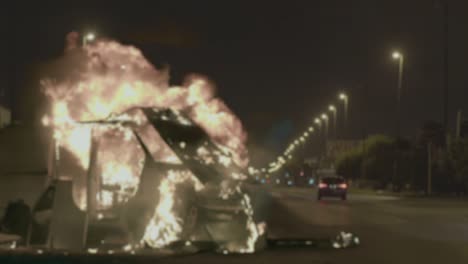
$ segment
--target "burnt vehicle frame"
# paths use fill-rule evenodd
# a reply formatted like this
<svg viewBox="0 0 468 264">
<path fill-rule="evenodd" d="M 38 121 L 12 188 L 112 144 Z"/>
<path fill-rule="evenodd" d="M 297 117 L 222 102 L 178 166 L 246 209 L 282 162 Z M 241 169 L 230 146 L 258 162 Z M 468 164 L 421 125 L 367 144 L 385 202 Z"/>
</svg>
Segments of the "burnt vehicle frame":
<svg viewBox="0 0 468 264">
<path fill-rule="evenodd" d="M 69 180 L 61 180 L 57 168 L 57 159 L 53 159 L 52 181 L 33 209 L 33 215 L 26 241 L 28 245 L 42 245 L 51 249 L 84 250 L 88 248 L 122 248 L 129 244 L 136 244 L 141 240 L 149 220 L 148 214 L 153 213 L 158 199 L 155 189 L 161 179 L 170 170 L 189 170 L 206 188 L 201 192 L 197 193 L 189 187 L 178 193 L 178 199 L 183 201 L 181 209 L 184 222 L 184 229 L 180 236 L 180 241 L 214 241 L 219 251 L 233 246 L 229 243 L 239 244 L 247 236 L 246 223 L 248 216 L 242 203 L 242 192 L 235 192 L 227 198 L 219 198 L 220 185 L 224 183 L 235 189 L 240 190 L 240 181 L 232 178 L 228 174 L 244 175 L 242 169 L 233 163 L 226 165 L 215 162 L 208 164 L 202 159 L 197 158 L 197 150 L 202 146 L 212 152 L 228 155 L 211 140 L 205 131 L 182 113 L 171 109 L 145 108 L 139 107 L 127 111 L 141 111 L 152 126 L 179 159 L 182 164 L 174 164 L 156 161 L 138 131 L 138 125 L 127 120 L 112 119 L 84 122 L 94 126 L 116 124 L 131 129 L 144 153 L 144 165 L 136 193 L 130 200 L 106 210 L 99 210 L 91 197 L 96 197 L 98 187 L 113 191 L 116 186 L 96 186 L 96 176 L 93 171 L 99 147 L 99 139 L 91 135 L 90 164 L 86 177 L 86 211 L 80 210 L 73 201 L 72 193 L 73 182 Z"/>
</svg>

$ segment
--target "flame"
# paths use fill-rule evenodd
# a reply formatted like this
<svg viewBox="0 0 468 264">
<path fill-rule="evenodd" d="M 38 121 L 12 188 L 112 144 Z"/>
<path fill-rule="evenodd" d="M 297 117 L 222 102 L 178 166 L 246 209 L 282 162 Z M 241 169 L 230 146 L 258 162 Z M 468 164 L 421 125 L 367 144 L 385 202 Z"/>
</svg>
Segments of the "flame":
<svg viewBox="0 0 468 264">
<path fill-rule="evenodd" d="M 240 121 L 222 101 L 215 97 L 213 85 L 203 77 L 193 75 L 181 86 L 170 86 L 168 71 L 155 69 L 137 48 L 123 45 L 113 41 L 96 41 L 84 47 L 84 53 L 78 60 L 65 57 L 71 63 L 75 63 L 74 72 L 65 79 L 46 79 L 41 82 L 45 95 L 51 100 L 51 114 L 43 117 L 43 125 L 54 127 L 54 136 L 58 146 L 72 153 L 83 172 L 87 171 L 90 163 L 90 152 L 92 139 L 96 139 L 98 146 L 97 159 L 99 179 L 102 188 L 98 191 L 96 199 L 99 209 L 105 209 L 126 201 L 136 193 L 144 163 L 144 153 L 130 129 L 122 125 L 92 125 L 90 121 L 106 120 L 123 122 L 130 121 L 138 125 L 137 130 L 155 161 L 182 163 L 160 136 L 147 122 L 141 113 L 123 113 L 135 107 L 147 107 L 170 108 L 176 112 L 180 110 L 188 114 L 191 120 L 204 129 L 222 152 L 211 153 L 205 148 L 198 149 L 207 165 L 219 161 L 227 167 L 233 163 L 244 168 L 248 164 L 247 151 L 245 144 L 247 137 Z M 177 185 L 183 182 L 191 182 L 197 191 L 203 187 L 189 171 L 168 171 L 166 177 L 162 179 L 159 187 L 160 199 L 155 209 L 154 215 L 147 227 L 143 240 L 152 247 L 161 247 L 178 239 L 182 229 L 183 222 L 176 214 L 174 202 Z M 86 184 L 85 173 L 75 173 L 81 176 L 74 176 L 74 197 L 81 209 L 86 209 Z M 251 234 L 245 250 L 250 252 L 258 235 L 252 216 L 250 200 L 246 194 L 243 203 L 250 220 L 247 227 Z M 192 125 L 191 121 L 179 114 L 178 119 L 181 124 Z M 245 179 L 244 174 L 232 173 L 228 177 L 239 180 Z M 110 191 L 106 186 L 113 186 Z"/>
<path fill-rule="evenodd" d="M 122 45 L 113 41 L 99 41 L 85 47 L 84 69 L 80 72 L 79 80 L 56 82 L 49 79 L 42 81 L 44 92 L 52 101 L 52 115 L 43 117 L 44 124 L 50 124 L 65 134 L 64 130 L 74 130 L 75 128 L 66 128 L 80 121 L 101 120 L 114 113 L 121 113 L 134 106 L 149 107 L 169 107 L 176 110 L 189 109 L 190 118 L 203 128 L 216 143 L 226 148 L 233 158 L 234 162 L 243 167 L 248 163 L 246 144 L 246 135 L 239 120 L 220 99 L 214 97 L 214 87 L 204 78 L 197 76 L 191 76 L 183 87 L 170 87 L 168 83 L 168 75 L 166 71 L 156 69 L 145 59 L 140 51 L 134 47 Z M 73 151 L 74 147 L 70 145 L 70 150 L 82 161 L 81 165 L 85 168 L 86 153 Z M 63 139 L 67 141 L 72 139 Z"/>
<path fill-rule="evenodd" d="M 247 220 L 246 227 L 249 232 L 249 235 L 247 239 L 246 246 L 247 247 L 240 249 L 241 253 L 243 252 L 242 251 L 246 253 L 251 253 L 255 251 L 255 243 L 260 235 L 259 229 L 257 227 L 253 219 L 253 209 L 251 204 L 250 197 L 246 194 L 244 194 L 243 197 L 242 204 L 244 207 L 244 212 L 247 216 Z"/>
<path fill-rule="evenodd" d="M 214 141 L 225 148 L 233 157 L 233 159 L 239 166 L 244 167 L 248 164 L 248 160 L 246 158 L 247 152 L 245 148 L 246 135 L 242 128 L 241 122 L 233 115 L 223 102 L 218 99 L 213 99 L 203 104 L 198 104 L 193 108 L 192 117 L 195 122 L 200 124 L 207 132 Z"/>
<path fill-rule="evenodd" d="M 98 208 L 103 209 L 108 208 L 114 204 L 126 202 L 130 198 L 134 196 L 138 188 L 139 178 L 143 169 L 145 156 L 143 151 L 137 141 L 135 136 L 129 128 L 125 128 L 120 125 L 112 126 L 99 126 L 100 130 L 94 135 L 99 138 L 98 148 L 96 161 L 100 177 L 101 188 L 98 194 Z M 109 187 L 114 191 L 108 191 Z"/>
<path fill-rule="evenodd" d="M 147 227 L 144 235 L 143 240 L 152 247 L 156 248 L 160 248 L 178 240 L 182 230 L 183 222 L 182 218 L 178 217 L 174 214 L 174 205 L 175 197 L 174 197 L 177 185 L 181 183 L 190 181 L 195 186 L 195 190 L 199 191 L 203 189 L 203 185 L 198 180 L 190 171 L 179 171 L 169 170 L 166 177 L 164 177 L 159 187 L 160 196 L 160 200 L 157 206 L 153 217 Z"/>
</svg>

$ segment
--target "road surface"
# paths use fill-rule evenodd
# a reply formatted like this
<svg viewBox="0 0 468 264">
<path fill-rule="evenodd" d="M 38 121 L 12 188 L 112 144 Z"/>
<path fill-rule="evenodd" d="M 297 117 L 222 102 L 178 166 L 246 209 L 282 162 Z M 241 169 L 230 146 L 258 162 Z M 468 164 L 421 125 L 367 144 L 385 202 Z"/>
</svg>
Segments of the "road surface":
<svg viewBox="0 0 468 264">
<path fill-rule="evenodd" d="M 368 194 L 369 195 L 348 193 L 348 201 L 334 200 L 316 201 L 316 191 L 309 189 L 284 188 L 268 190 L 271 198 L 266 204 L 270 205 L 269 216 L 269 238 L 274 239 L 308 239 L 334 237 L 339 231 L 353 232 L 360 237 L 361 245 L 355 248 L 337 250 L 329 248 L 305 247 L 274 247 L 254 254 L 238 255 L 223 255 L 207 252 L 184 256 L 163 256 L 147 257 L 129 256 L 122 259 L 117 256 L 108 256 L 107 261 L 90 256 L 83 258 L 75 258 L 73 262 L 68 257 L 61 260 L 69 263 L 82 263 L 83 259 L 88 263 L 199 263 L 207 264 L 230 263 L 293 263 L 322 264 L 345 263 L 374 264 L 399 263 L 449 264 L 468 263 L 468 200 L 405 198 Z M 50 259 L 46 257 L 40 259 L 32 257 L 30 263 L 49 263 Z M 1 258 L 5 260 L 16 260 L 11 258 Z"/>
<path fill-rule="evenodd" d="M 207 253 L 172 259 L 164 259 L 164 263 L 286 263 L 354 263 L 371 264 L 398 263 L 468 263 L 468 202 L 466 201 L 415 198 L 411 199 L 387 196 L 356 194 L 350 193 L 347 201 L 333 200 L 317 201 L 315 190 L 280 189 L 271 191 L 273 199 L 270 217 L 270 238 L 305 238 L 330 237 L 342 230 L 348 231 L 359 235 L 362 244 L 356 248 L 340 250 L 311 248 L 277 248 L 268 250 L 251 255 L 224 256 Z"/>
</svg>

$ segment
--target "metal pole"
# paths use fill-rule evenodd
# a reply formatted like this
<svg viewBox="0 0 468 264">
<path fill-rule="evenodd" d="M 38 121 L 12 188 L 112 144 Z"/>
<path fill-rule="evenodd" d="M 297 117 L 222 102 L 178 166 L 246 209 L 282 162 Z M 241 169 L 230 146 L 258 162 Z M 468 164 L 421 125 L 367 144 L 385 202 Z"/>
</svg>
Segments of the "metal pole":
<svg viewBox="0 0 468 264">
<path fill-rule="evenodd" d="M 458 139 L 460 138 L 461 128 L 462 112 L 460 109 L 457 113 L 457 117 L 456 134 L 456 138 Z"/>
<path fill-rule="evenodd" d="M 400 136 L 400 114 L 401 102 L 402 84 L 403 72 L 404 62 L 404 58 L 402 54 L 399 59 L 399 63 L 398 80 L 397 97 L 396 116 L 396 135 L 398 139 Z"/>
<path fill-rule="evenodd" d="M 395 191 L 395 181 L 398 174 L 398 168 L 399 148 L 399 144 L 398 144 L 400 136 L 400 110 L 402 85 L 403 71 L 404 59 L 403 55 L 400 55 L 399 60 L 398 81 L 397 93 L 396 114 L 396 142 L 395 157 L 393 166 L 392 187 Z"/>
<path fill-rule="evenodd" d="M 347 129 L 348 117 L 348 97 L 346 96 L 344 100 L 344 106 L 345 110 L 344 117 L 345 130 Z"/>
<path fill-rule="evenodd" d="M 323 130 L 322 127 L 322 122 L 320 121 L 321 122 L 316 122 L 318 129 L 318 148 L 320 152 L 322 148 L 323 137 L 321 136 L 323 135 L 322 130 Z"/>
<path fill-rule="evenodd" d="M 82 245 L 85 249 L 87 244 L 88 238 L 88 231 L 90 223 L 93 219 L 95 215 L 96 211 L 96 195 L 97 193 L 95 179 L 96 178 L 95 173 L 95 164 L 97 161 L 98 141 L 94 135 L 94 130 L 92 127 L 90 132 L 91 136 L 90 155 L 88 171 L 87 176 L 86 209 L 86 214 L 83 232 L 82 241 Z"/>
<path fill-rule="evenodd" d="M 331 111 L 333 112 L 333 118 L 334 118 L 333 120 L 334 132 L 333 132 L 335 140 L 337 137 L 337 112 L 335 107 L 335 110 Z"/>
<path fill-rule="evenodd" d="M 431 142 L 428 142 L 428 147 L 427 145 L 428 151 L 428 171 L 427 188 L 427 194 L 430 195 L 431 195 L 432 189 L 432 165 L 431 161 L 432 151 L 432 146 Z"/>
<path fill-rule="evenodd" d="M 325 140 L 329 139 L 328 138 L 329 126 L 329 122 L 327 117 L 325 120 L 324 118 L 325 128 Z"/>
<path fill-rule="evenodd" d="M 449 90 L 448 83 L 448 47 L 448 0 L 446 0 L 442 2 L 444 6 L 443 15 L 444 30 L 443 35 L 444 56 L 443 61 L 443 71 L 444 75 L 443 80 L 444 85 L 443 102 L 443 113 L 445 134 L 448 130 L 448 88 Z"/>
</svg>

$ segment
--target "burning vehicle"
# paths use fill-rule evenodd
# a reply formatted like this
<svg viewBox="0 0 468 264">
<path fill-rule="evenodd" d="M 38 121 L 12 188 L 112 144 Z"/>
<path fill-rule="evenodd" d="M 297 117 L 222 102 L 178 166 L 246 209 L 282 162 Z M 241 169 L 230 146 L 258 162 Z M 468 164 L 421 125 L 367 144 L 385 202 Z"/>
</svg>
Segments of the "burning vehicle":
<svg viewBox="0 0 468 264">
<path fill-rule="evenodd" d="M 49 78 L 43 81 L 44 92 L 51 101 L 51 114 L 43 117 L 43 124 L 52 128 L 54 140 L 51 145 L 49 168 L 49 186 L 33 209 L 31 226 L 27 239 L 28 245 L 45 245 L 53 249 L 82 250 L 117 250 L 131 251 L 144 248 L 158 249 L 180 244 L 188 245 L 202 241 L 213 243 L 220 252 L 250 253 L 263 246 L 265 223 L 255 220 L 251 199 L 243 184 L 248 179 L 244 171 L 248 163 L 245 145 L 246 135 L 239 120 L 222 101 L 214 96 L 212 85 L 204 78 L 192 77 L 182 86 L 171 87 L 168 82 L 168 73 L 152 66 L 136 48 L 104 40 L 79 48 L 76 43 L 79 38 L 74 32 L 67 36 L 67 55 L 73 68 L 58 79 Z"/>
<path fill-rule="evenodd" d="M 191 243 L 211 241 L 217 243 L 219 251 L 238 252 L 254 252 L 258 238 L 265 232 L 253 219 L 253 211 L 249 195 L 242 190 L 240 183 L 246 179 L 241 168 L 232 163 L 229 154 L 213 143 L 202 129 L 181 113 L 169 109 L 147 108 L 134 108 L 121 115 L 98 121 L 85 122 L 81 126 L 90 126 L 91 134 L 89 169 L 81 182 L 54 179 L 52 185 L 44 194 L 43 204 L 49 199 L 50 206 L 36 207 L 30 243 L 51 243 L 52 248 L 131 248 L 148 246 L 156 249 L 178 242 Z M 122 166 L 135 167 L 141 177 L 130 179 L 131 173 L 123 168 L 111 169 L 116 174 L 108 176 L 109 162 L 115 160 L 119 161 L 111 166 Z M 49 211 L 50 220 L 44 221 L 41 217 L 44 211 Z M 132 143 L 134 153 L 122 153 L 130 150 L 126 145 Z M 58 175 L 61 166 L 57 165 L 53 174 Z M 76 230 L 78 236 L 70 235 L 70 230 Z M 155 186 L 159 186 L 159 190 L 155 192 Z M 48 230 L 46 237 L 43 230 Z M 83 240 L 76 240 L 77 236 Z"/>
</svg>

